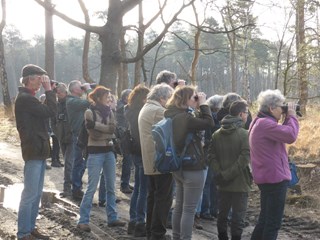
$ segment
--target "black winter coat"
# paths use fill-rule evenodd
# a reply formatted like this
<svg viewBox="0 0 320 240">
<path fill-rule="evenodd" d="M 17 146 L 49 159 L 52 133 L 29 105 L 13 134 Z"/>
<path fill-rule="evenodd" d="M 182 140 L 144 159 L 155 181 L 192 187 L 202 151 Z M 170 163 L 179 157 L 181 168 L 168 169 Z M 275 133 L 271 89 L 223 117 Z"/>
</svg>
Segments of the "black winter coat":
<svg viewBox="0 0 320 240">
<path fill-rule="evenodd" d="M 50 156 L 50 146 L 49 139 L 48 130 L 46 126 L 46 121 L 50 118 L 56 115 L 57 108 L 56 103 L 56 96 L 54 92 L 50 91 L 46 91 L 46 104 L 42 104 L 35 96 L 34 97 L 28 89 L 23 87 L 19 87 L 19 91 L 18 95 L 16 99 L 15 106 L 16 126 L 19 133 L 20 138 L 21 142 L 22 156 L 25 161 L 30 160 L 44 160 Z"/>
</svg>

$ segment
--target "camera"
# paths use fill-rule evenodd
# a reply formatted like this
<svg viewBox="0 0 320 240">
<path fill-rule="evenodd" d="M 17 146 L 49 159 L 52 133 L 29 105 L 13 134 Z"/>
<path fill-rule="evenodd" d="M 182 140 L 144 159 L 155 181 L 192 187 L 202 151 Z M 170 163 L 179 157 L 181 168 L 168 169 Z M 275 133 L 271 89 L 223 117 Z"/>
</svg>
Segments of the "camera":
<svg viewBox="0 0 320 240">
<path fill-rule="evenodd" d="M 57 87 L 59 84 L 60 83 L 54 80 L 50 80 L 51 87 L 52 86 L 53 86 Z"/>
<path fill-rule="evenodd" d="M 93 89 L 97 86 L 97 83 L 90 83 L 90 88 Z M 81 88 L 84 92 L 86 90 L 84 86 L 81 86 Z"/>
<path fill-rule="evenodd" d="M 295 104 L 295 108 L 296 114 L 301 117 L 302 117 L 301 111 L 300 110 L 300 106 L 299 104 Z M 288 111 L 288 103 L 285 103 L 282 107 L 281 105 L 282 111 L 282 112 L 286 114 Z"/>
</svg>

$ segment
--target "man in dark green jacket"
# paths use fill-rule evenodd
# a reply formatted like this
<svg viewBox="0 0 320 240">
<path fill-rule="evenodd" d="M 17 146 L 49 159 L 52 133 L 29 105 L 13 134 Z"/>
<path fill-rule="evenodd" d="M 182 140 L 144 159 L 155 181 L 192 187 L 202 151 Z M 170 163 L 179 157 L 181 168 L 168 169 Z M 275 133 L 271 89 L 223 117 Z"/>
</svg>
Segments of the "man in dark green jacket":
<svg viewBox="0 0 320 240">
<path fill-rule="evenodd" d="M 251 175 L 249 166 L 250 158 L 250 152 L 248 140 L 248 132 L 243 128 L 244 124 L 247 120 L 248 114 L 248 106 L 246 102 L 242 100 L 238 100 L 231 104 L 228 115 L 221 120 L 221 128 L 213 134 L 211 143 L 209 149 L 209 158 L 210 166 L 214 172 L 215 178 L 219 193 L 219 211 L 217 225 L 219 240 L 228 240 L 227 225 L 229 211 L 232 209 L 231 230 L 232 240 L 240 240 L 244 226 L 244 220 L 247 207 L 248 193 L 251 188 Z"/>
<path fill-rule="evenodd" d="M 50 147 L 48 131 L 46 123 L 49 118 L 55 116 L 56 112 L 56 98 L 55 94 L 51 89 L 50 80 L 45 70 L 35 65 L 29 64 L 23 67 L 21 81 L 23 87 L 19 87 L 19 92 L 15 104 L 15 113 L 17 130 L 18 130 L 21 142 L 22 156 L 25 162 L 24 171 L 24 188 L 22 192 L 18 215 L 18 230 L 17 235 L 18 239 L 49 239 L 49 237 L 40 233 L 35 224 L 38 213 L 40 201 L 43 189 L 46 160 L 50 155 Z M 41 85 L 45 91 L 46 99 L 46 103 L 42 104 L 35 96 L 36 92 L 40 91 Z"/>
</svg>

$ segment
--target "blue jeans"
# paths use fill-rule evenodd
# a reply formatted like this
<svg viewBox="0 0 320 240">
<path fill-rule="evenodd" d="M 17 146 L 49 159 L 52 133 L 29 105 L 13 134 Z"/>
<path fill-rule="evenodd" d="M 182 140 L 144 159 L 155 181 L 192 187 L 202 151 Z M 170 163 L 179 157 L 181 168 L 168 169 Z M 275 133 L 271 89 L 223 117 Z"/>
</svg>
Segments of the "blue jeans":
<svg viewBox="0 0 320 240">
<path fill-rule="evenodd" d="M 138 223 L 145 223 L 146 212 L 147 194 L 147 188 L 148 178 L 144 173 L 143 165 L 141 156 L 136 155 L 132 154 L 131 157 L 135 167 L 135 183 L 133 192 L 131 198 L 129 216 L 130 214 L 130 221 L 132 221 Z"/>
<path fill-rule="evenodd" d="M 25 162 L 24 171 L 24 188 L 21 195 L 21 199 L 19 207 L 18 218 L 18 230 L 17 235 L 19 239 L 25 236 L 30 234 L 35 228 L 35 224 L 38 213 L 40 201 L 42 195 L 46 162 L 45 160 L 29 160 Z"/>
<path fill-rule="evenodd" d="M 60 146 L 64 159 L 64 180 L 63 191 L 66 192 L 71 192 L 72 182 L 72 173 L 73 155 L 73 144 L 71 143 L 61 143 Z"/>
<path fill-rule="evenodd" d="M 122 169 L 121 178 L 121 182 L 120 187 L 123 188 L 128 188 L 129 186 L 131 172 L 132 162 L 131 155 L 129 154 L 124 154 L 123 152 Z"/>
<path fill-rule="evenodd" d="M 258 186 L 260 190 L 260 204 L 261 206 L 260 213 L 257 225 L 256 225 L 251 237 L 251 240 L 273 240 L 277 239 L 278 231 L 281 227 L 285 203 L 288 181 L 284 181 L 274 184 L 259 184 Z"/>
<path fill-rule="evenodd" d="M 78 191 L 82 189 L 82 178 L 85 171 L 86 162 L 87 161 L 83 159 L 82 150 L 82 149 L 77 146 L 77 136 L 75 135 L 73 135 L 73 155 L 72 174 L 72 191 L 74 192 Z"/>
<path fill-rule="evenodd" d="M 213 172 L 211 168 L 209 168 L 208 171 L 203 192 L 201 208 L 201 214 L 210 214 L 213 216 L 217 216 L 218 200 L 218 193 L 215 182 L 214 183 Z"/>
<path fill-rule="evenodd" d="M 115 191 L 116 165 L 116 160 L 113 152 L 106 152 L 108 153 L 89 154 L 87 163 L 88 173 L 88 185 L 85 193 L 82 200 L 80 208 L 80 215 L 79 224 L 88 224 L 90 219 L 90 213 L 92 205 L 92 201 L 98 185 L 101 170 L 103 169 L 105 179 L 106 187 L 106 195 L 107 199 L 106 210 L 107 215 L 108 223 L 110 223 L 117 220 L 116 201 Z"/>
</svg>

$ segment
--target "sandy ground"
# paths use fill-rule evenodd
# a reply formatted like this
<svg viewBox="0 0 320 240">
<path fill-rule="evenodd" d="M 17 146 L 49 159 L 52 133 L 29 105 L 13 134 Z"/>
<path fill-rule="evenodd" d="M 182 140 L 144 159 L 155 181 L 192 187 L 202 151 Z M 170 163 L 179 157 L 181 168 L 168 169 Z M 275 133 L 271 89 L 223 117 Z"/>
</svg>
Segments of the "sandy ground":
<svg viewBox="0 0 320 240">
<path fill-rule="evenodd" d="M 127 227 L 107 228 L 105 209 L 97 206 L 97 194 L 95 195 L 94 204 L 91 214 L 91 233 L 85 233 L 76 229 L 77 220 L 79 216 L 79 203 L 69 199 L 60 199 L 57 194 L 62 191 L 63 179 L 63 168 L 54 168 L 46 171 L 45 182 L 45 192 L 42 205 L 37 222 L 39 228 L 50 235 L 52 239 L 145 239 L 143 238 L 134 238 L 126 234 Z M 298 201 L 293 201 L 293 205 L 286 206 L 286 213 L 283 222 L 283 226 L 279 233 L 278 239 L 284 240 L 303 239 L 320 239 L 320 228 L 319 219 L 320 213 L 316 205 L 312 208 L 309 207 L 310 198 L 308 203 L 302 203 Z M 23 180 L 23 167 L 24 163 L 21 157 L 20 148 L 12 143 L 0 142 L 0 185 L 4 185 L 0 194 L 0 203 L 2 194 L 5 187 L 5 196 L 9 196 L 9 190 L 13 185 L 19 189 Z M 15 209 L 19 201 L 19 190 L 12 190 L 16 194 L 8 201 L 15 206 L 0 207 L 0 239 L 16 239 L 17 223 L 17 210 Z M 247 226 L 244 230 L 243 239 L 249 239 L 258 215 L 259 207 L 259 193 L 255 186 L 252 192 L 251 191 L 247 217 Z M 201 220 L 204 230 L 193 230 L 193 239 L 199 240 L 206 239 L 218 239 L 216 229 L 216 220 L 212 221 Z M 117 197 L 122 201 L 117 205 L 120 218 L 128 222 L 129 220 L 129 207 L 130 195 L 119 192 L 119 178 L 117 178 Z M 87 173 L 85 173 L 84 182 L 84 187 L 87 182 Z M 171 235 L 171 230 L 168 230 L 168 234 Z"/>
</svg>

